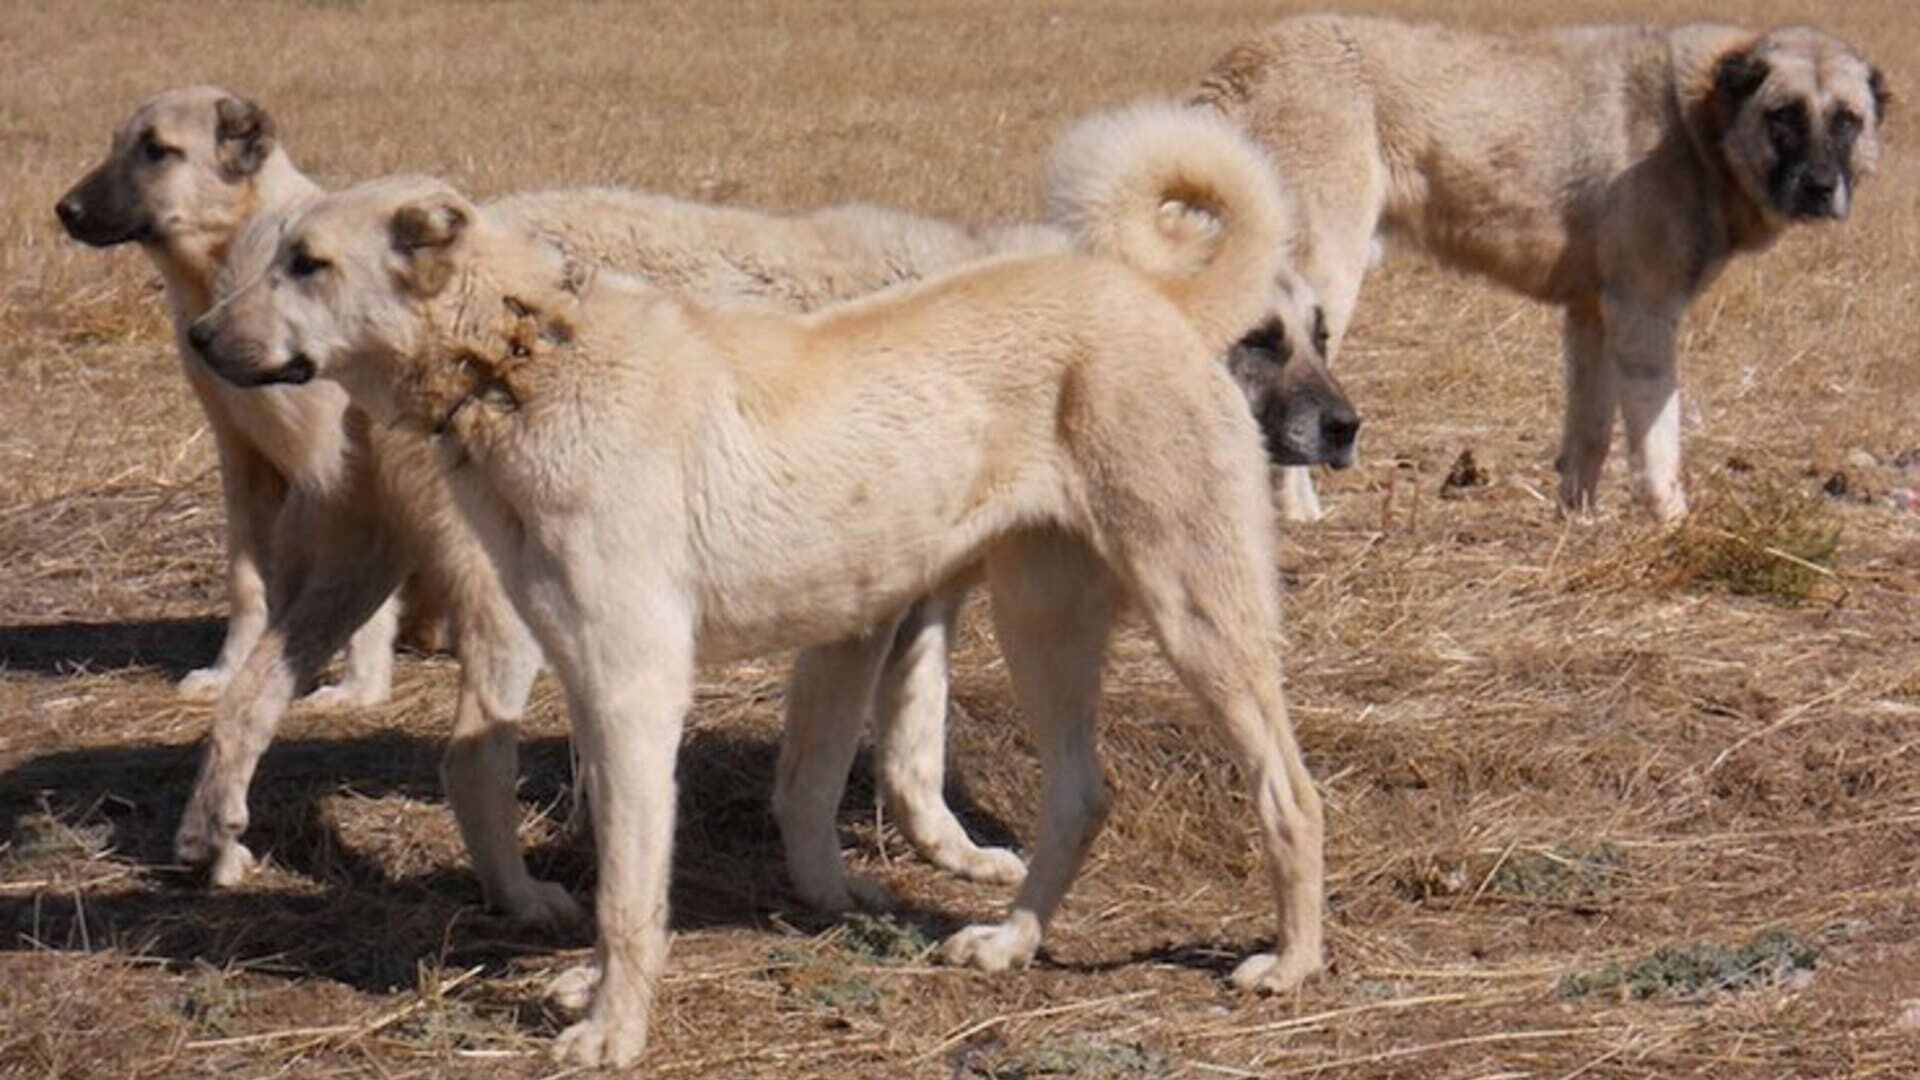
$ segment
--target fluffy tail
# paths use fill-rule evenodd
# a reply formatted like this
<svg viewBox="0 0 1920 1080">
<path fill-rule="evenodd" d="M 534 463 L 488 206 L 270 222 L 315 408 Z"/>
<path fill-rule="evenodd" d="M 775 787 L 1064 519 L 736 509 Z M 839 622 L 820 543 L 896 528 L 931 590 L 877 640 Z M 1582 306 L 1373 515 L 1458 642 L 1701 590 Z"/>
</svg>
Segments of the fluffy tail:
<svg viewBox="0 0 1920 1080">
<path fill-rule="evenodd" d="M 1055 145 L 1047 176 L 1049 216 L 1071 232 L 1082 250 L 1122 261 L 1152 278 L 1188 316 L 1210 346 L 1222 352 L 1269 313 L 1294 214 L 1267 157 L 1231 123 L 1212 112 L 1166 104 L 1148 104 L 1096 114 L 1076 123 Z"/>
</svg>

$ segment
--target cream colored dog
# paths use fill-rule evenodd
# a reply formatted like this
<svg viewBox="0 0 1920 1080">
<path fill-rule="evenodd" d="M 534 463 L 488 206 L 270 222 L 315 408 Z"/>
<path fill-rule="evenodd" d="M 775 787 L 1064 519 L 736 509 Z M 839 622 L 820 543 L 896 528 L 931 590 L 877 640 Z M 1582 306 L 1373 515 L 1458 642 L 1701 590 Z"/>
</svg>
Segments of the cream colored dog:
<svg viewBox="0 0 1920 1080">
<path fill-rule="evenodd" d="M 1277 591 L 1261 435 L 1218 355 L 1269 312 L 1285 218 L 1269 166 L 1228 126 L 1183 110 L 1148 107 L 1080 124 L 1057 150 L 1053 193 L 1092 254 L 1007 258 L 806 317 L 712 309 L 631 279 L 566 269 L 546 246 L 431 180 L 381 180 L 323 200 L 293 217 L 271 260 L 197 323 L 191 337 L 216 372 L 240 385 L 337 379 L 379 424 L 436 432 L 459 499 L 566 687 L 599 841 L 599 983 L 587 1018 L 561 1035 L 556 1055 L 581 1064 L 630 1062 L 640 1053 L 665 948 L 676 751 L 696 663 L 845 638 L 984 562 L 1007 664 L 1041 747 L 1046 801 L 1033 866 L 1006 923 L 964 929 L 945 945 L 947 958 L 993 970 L 1029 960 L 1106 812 L 1092 729 L 1108 623 L 1123 596 L 1141 608 L 1168 658 L 1242 760 L 1259 816 L 1280 913 L 1280 952 L 1250 957 L 1234 974 L 1238 984 L 1286 990 L 1320 966 L 1321 809 L 1289 727 L 1279 683 Z"/>
<path fill-rule="evenodd" d="M 1683 515 L 1676 335 L 1687 306 L 1735 254 L 1765 249 L 1793 222 L 1844 218 L 1880 157 L 1880 124 L 1889 98 L 1881 74 L 1847 44 L 1809 27 L 1758 32 L 1722 25 L 1576 27 L 1516 36 L 1480 34 L 1374 18 L 1314 15 L 1284 20 L 1233 50 L 1206 76 L 1196 100 L 1234 120 L 1268 150 L 1300 199 L 1305 224 L 1295 258 L 1302 273 L 1323 298 L 1335 347 L 1347 329 L 1378 231 L 1409 240 L 1444 261 L 1565 309 L 1566 412 L 1558 466 L 1562 504 L 1576 510 L 1592 506 L 1617 411 L 1624 417 L 1631 470 L 1642 502 L 1662 521 Z"/>
<path fill-rule="evenodd" d="M 515 838 L 513 729 L 539 661 L 425 455 L 367 429 L 332 383 L 237 392 L 183 348 L 182 361 L 220 439 L 234 528 L 234 619 L 223 657 L 260 638 L 266 580 L 275 582 L 277 630 L 255 656 L 246 683 L 224 696 L 179 844 L 184 859 L 211 862 L 215 884 L 235 883 L 253 861 L 237 836 L 207 826 L 219 807 L 244 829 L 247 782 L 296 686 L 314 677 L 339 641 L 354 633 L 348 676 L 337 692 L 356 701 L 385 694 L 386 679 L 355 676 L 365 665 L 386 664 L 393 621 L 382 591 L 410 565 L 422 567 L 415 595 L 452 609 L 463 663 L 456 731 L 444 765 L 448 792 L 490 904 L 520 919 L 545 923 L 576 914 L 564 891 L 528 877 Z M 774 799 L 796 892 L 810 905 L 828 909 L 887 902 L 883 889 L 845 876 L 834 818 L 863 715 L 876 713 L 881 783 L 902 833 L 934 864 L 975 880 L 1017 883 L 1025 869 L 1013 852 L 974 845 L 943 798 L 947 639 L 962 592 L 950 591 L 913 606 L 897 623 L 802 656 L 789 689 L 789 722 Z M 1069 242 L 1062 230 L 1040 227 L 976 231 L 875 207 L 844 206 L 791 217 L 715 208 L 628 191 L 586 190 L 511 196 L 491 205 L 496 217 L 520 223 L 579 257 L 630 269 L 689 294 L 777 306 L 812 307 L 998 250 L 1056 250 Z M 165 92 L 141 106 L 116 133 L 108 159 L 61 200 L 60 217 L 77 237 L 101 246 L 138 241 L 162 270 L 179 329 L 205 309 L 215 273 L 246 224 L 272 222 L 320 192 L 288 159 L 264 110 L 216 87 Z M 1309 336 L 1312 295 L 1282 274 L 1274 317 L 1230 352 L 1229 363 L 1261 422 L 1276 461 L 1350 461 L 1355 419 Z M 354 634 L 370 603 L 379 614 Z"/>
</svg>

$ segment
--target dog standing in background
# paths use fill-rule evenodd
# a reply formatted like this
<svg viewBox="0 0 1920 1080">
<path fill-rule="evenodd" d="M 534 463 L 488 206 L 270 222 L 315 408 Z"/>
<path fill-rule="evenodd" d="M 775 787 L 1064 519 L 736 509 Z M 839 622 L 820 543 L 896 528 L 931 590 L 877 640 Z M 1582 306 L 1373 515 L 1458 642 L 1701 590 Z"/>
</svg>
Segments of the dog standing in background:
<svg viewBox="0 0 1920 1080">
<path fill-rule="evenodd" d="M 1573 27 L 1517 36 L 1497 36 L 1375 18 L 1316 15 L 1285 20 L 1229 52 L 1207 75 L 1193 101 L 1233 119 L 1269 151 L 1300 202 L 1305 225 L 1294 252 L 1298 269 L 1323 298 L 1333 353 L 1347 330 L 1378 232 L 1410 241 L 1447 265 L 1481 273 L 1525 295 L 1565 308 L 1566 411 L 1558 466 L 1561 503 L 1574 512 L 1591 509 L 1619 411 L 1637 494 L 1654 517 L 1669 522 L 1686 513 L 1680 466 L 1680 404 L 1675 354 L 1678 325 L 1688 305 L 1734 255 L 1767 248 L 1791 223 L 1843 219 L 1881 156 L 1880 128 L 1890 97 L 1882 74 L 1844 41 L 1802 26 L 1763 33 L 1723 25 Z M 1318 507 L 1303 469 L 1286 483 L 1296 516 L 1318 516 Z"/>
</svg>

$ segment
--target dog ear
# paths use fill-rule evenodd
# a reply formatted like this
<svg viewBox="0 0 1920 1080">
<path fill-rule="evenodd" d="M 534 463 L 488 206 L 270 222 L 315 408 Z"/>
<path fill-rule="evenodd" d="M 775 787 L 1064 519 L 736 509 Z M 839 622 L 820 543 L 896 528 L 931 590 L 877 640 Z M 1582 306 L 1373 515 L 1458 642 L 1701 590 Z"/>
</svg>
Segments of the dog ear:
<svg viewBox="0 0 1920 1080">
<path fill-rule="evenodd" d="M 223 170 L 235 178 L 251 175 L 258 171 L 270 155 L 275 145 L 273 121 L 265 110 L 251 101 L 237 97 L 225 97 L 216 104 L 216 139 L 217 155 Z"/>
<path fill-rule="evenodd" d="M 392 248 L 408 262 L 410 283 L 421 296 L 432 296 L 441 291 L 452 278 L 461 241 L 470 223 L 471 213 L 456 195 L 435 196 L 400 207 L 393 216 L 390 227 Z"/>
<path fill-rule="evenodd" d="M 1769 63 L 1749 48 L 1725 54 L 1715 63 L 1713 76 L 1714 94 L 1722 121 L 1730 122 L 1742 106 L 1762 85 L 1770 73 Z"/>
<path fill-rule="evenodd" d="M 1883 122 L 1887 108 L 1893 99 L 1893 95 L 1888 87 L 1882 71 L 1878 66 L 1870 67 L 1869 78 L 1869 87 L 1873 100 L 1876 126 Z"/>
</svg>

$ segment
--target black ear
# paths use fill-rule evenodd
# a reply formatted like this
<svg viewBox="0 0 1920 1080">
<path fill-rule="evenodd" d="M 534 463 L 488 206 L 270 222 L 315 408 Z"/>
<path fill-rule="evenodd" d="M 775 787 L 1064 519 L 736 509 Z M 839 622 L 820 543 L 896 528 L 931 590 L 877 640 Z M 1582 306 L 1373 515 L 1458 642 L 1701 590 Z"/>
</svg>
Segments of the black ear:
<svg viewBox="0 0 1920 1080">
<path fill-rule="evenodd" d="M 216 144 L 218 157 L 224 170 L 234 177 L 251 175 L 259 170 L 273 150 L 275 143 L 273 122 L 265 110 L 251 101 L 236 97 L 226 97 L 216 104 Z"/>
<path fill-rule="evenodd" d="M 1887 108 L 1893 99 L 1893 95 L 1887 86 L 1883 72 L 1877 66 L 1870 68 L 1869 85 L 1874 104 L 1876 126 L 1883 121 Z"/>
<path fill-rule="evenodd" d="M 1756 56 L 1751 49 L 1726 53 L 1716 63 L 1714 69 L 1714 91 L 1722 119 L 1729 121 L 1737 114 L 1740 107 L 1760 88 L 1771 72 L 1766 59 Z"/>
<path fill-rule="evenodd" d="M 439 293 L 452 277 L 458 247 L 470 221 L 470 213 L 454 194 L 430 197 L 401 207 L 395 212 L 390 228 L 392 248 L 407 259 L 411 267 L 410 282 L 420 294 L 429 296 Z"/>
</svg>

